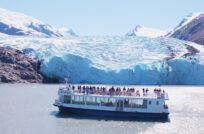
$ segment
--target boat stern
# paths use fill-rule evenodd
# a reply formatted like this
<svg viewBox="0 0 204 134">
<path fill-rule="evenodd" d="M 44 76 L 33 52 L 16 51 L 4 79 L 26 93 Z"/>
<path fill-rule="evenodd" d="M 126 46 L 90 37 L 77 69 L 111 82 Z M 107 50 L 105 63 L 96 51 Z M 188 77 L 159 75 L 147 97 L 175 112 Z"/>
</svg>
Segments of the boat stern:
<svg viewBox="0 0 204 134">
<path fill-rule="evenodd" d="M 60 102 L 57 98 L 53 104 L 53 105 L 57 107 L 62 106 L 62 102 Z"/>
</svg>

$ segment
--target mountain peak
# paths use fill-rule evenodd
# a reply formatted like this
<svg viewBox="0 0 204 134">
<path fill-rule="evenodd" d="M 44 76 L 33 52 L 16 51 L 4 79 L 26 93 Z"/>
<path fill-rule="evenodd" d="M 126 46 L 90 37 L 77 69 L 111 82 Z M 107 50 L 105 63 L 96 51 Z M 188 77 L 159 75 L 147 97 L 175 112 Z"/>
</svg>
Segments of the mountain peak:
<svg viewBox="0 0 204 134">
<path fill-rule="evenodd" d="M 136 29 L 143 27 L 144 26 L 138 25 L 136 25 L 135 28 Z"/>
<path fill-rule="evenodd" d="M 196 43 L 204 45 L 204 16 L 204 12 L 198 12 L 196 13 L 192 13 L 190 14 L 181 21 L 179 25 L 172 30 L 165 36 L 170 37 L 171 37 L 189 41 L 196 42 Z"/>
<path fill-rule="evenodd" d="M 134 29 L 129 31 L 126 35 L 129 36 L 137 36 L 148 37 L 153 38 L 162 36 L 166 34 L 166 31 L 164 31 L 156 29 L 145 27 L 140 25 L 136 25 Z"/>
<path fill-rule="evenodd" d="M 191 13 L 184 18 L 179 24 L 179 25 L 174 28 L 173 30 L 169 31 L 170 32 L 166 35 L 169 37 L 173 35 L 175 31 L 179 30 L 180 29 L 185 26 L 186 26 L 191 22 L 194 20 L 198 19 L 203 16 L 204 16 L 204 12 L 193 12 L 195 13 Z"/>
<path fill-rule="evenodd" d="M 0 8 L 0 33 L 2 33 L 10 35 L 14 35 L 23 36 L 27 35 L 36 36 L 57 37 L 63 37 L 63 33 L 60 33 L 60 30 L 42 22 L 36 19 L 21 13 L 15 12 Z"/>
</svg>

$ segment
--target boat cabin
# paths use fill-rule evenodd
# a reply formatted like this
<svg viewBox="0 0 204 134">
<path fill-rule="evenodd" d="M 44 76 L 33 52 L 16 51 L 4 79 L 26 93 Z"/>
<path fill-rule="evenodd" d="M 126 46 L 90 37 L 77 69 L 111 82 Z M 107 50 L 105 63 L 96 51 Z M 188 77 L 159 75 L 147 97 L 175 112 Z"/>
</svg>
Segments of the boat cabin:
<svg viewBox="0 0 204 134">
<path fill-rule="evenodd" d="M 86 109 L 108 111 L 134 112 L 149 113 L 168 113 L 168 107 L 165 103 L 165 100 L 168 100 L 168 94 L 163 91 L 160 89 L 154 89 L 152 93 L 147 89 L 136 90 L 135 88 L 128 88 L 116 87 L 118 88 L 110 87 L 103 87 L 88 85 L 90 86 L 84 85 L 86 86 L 76 85 L 70 85 L 66 87 L 59 88 L 58 95 L 59 93 L 59 97 L 55 102 L 58 106 L 61 105 L 64 107 L 78 108 L 82 109 Z"/>
</svg>

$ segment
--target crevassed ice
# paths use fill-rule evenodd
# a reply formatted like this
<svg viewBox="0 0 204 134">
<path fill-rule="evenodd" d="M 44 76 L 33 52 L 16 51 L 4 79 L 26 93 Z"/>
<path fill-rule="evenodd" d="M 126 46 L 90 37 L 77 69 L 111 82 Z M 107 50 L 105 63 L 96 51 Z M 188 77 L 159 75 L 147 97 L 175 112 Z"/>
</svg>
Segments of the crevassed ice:
<svg viewBox="0 0 204 134">
<path fill-rule="evenodd" d="M 106 70 L 117 70 L 130 68 L 131 70 L 135 65 L 142 64 L 148 64 L 164 60 L 170 53 L 169 47 L 179 56 L 186 52 L 184 42 L 179 40 L 167 38 L 157 38 L 153 39 L 140 37 L 122 37 L 116 36 L 112 37 L 106 36 L 102 36 L 98 37 L 96 36 L 94 37 L 83 37 L 70 39 L 50 38 L 32 38 L 26 37 L 28 38 L 17 37 L 14 39 L 7 38 L 2 42 L 7 42 L 3 45 L 6 46 L 6 45 L 22 50 L 28 48 L 32 48 L 34 51 L 34 57 L 36 58 L 43 59 L 47 61 L 54 56 L 62 57 L 67 54 L 71 54 L 83 57 L 89 59 L 91 62 L 91 66 L 101 69 Z"/>
<path fill-rule="evenodd" d="M 42 72 L 51 77 L 63 78 L 70 74 L 72 75 L 72 82 L 78 83 L 79 82 L 101 83 L 126 84 L 185 84 L 190 78 L 184 78 L 186 73 L 193 68 L 193 64 L 199 64 L 199 67 L 202 68 L 204 51 L 202 47 L 196 44 L 171 38 L 153 38 L 137 37 L 115 36 L 91 36 L 65 39 L 61 38 L 45 38 L 23 37 L 13 37 L 1 37 L 0 41 L 5 48 L 7 46 L 19 49 L 31 56 L 41 60 L 43 63 L 41 70 Z M 200 53 L 198 53 L 189 58 L 182 56 L 188 52 L 185 44 L 191 45 L 200 50 Z M 198 73 L 201 78 L 202 74 L 198 71 L 194 71 L 192 75 L 196 75 Z M 204 80 L 202 79 L 197 83 L 202 84 Z M 181 75 L 176 78 L 176 74 L 180 72 Z"/>
</svg>

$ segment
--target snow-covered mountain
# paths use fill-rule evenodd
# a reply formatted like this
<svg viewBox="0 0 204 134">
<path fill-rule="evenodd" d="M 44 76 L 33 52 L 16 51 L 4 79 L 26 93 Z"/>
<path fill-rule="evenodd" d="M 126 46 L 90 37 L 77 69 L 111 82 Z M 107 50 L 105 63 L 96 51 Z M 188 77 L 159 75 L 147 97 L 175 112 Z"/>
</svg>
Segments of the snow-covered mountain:
<svg viewBox="0 0 204 134">
<path fill-rule="evenodd" d="M 178 26 L 177 25 L 174 29 L 170 30 L 168 34 L 166 35 L 171 36 L 176 32 L 176 31 L 182 29 L 183 27 L 187 27 L 188 24 L 195 20 L 198 20 L 200 16 L 201 18 L 204 14 L 204 12 L 198 12 L 196 13 L 192 13 L 190 14 L 181 21 Z"/>
<path fill-rule="evenodd" d="M 129 36 L 135 36 L 148 37 L 153 38 L 163 36 L 168 32 L 160 30 L 146 27 L 138 25 L 134 28 L 134 29 L 129 31 L 126 35 Z"/>
<path fill-rule="evenodd" d="M 58 28 L 58 32 L 64 37 L 68 37 L 72 36 L 76 37 L 79 35 L 75 34 L 75 33 L 72 29 L 64 28 Z"/>
<path fill-rule="evenodd" d="M 180 39 L 193 39 L 190 37 L 195 37 L 201 39 L 204 37 L 202 33 L 204 26 L 204 15 L 201 13 L 188 17 L 175 29 L 174 33 L 167 35 L 174 38 L 163 37 L 159 38 L 154 38 L 157 37 L 163 36 L 167 33 L 164 31 L 138 26 L 127 34 L 127 36 L 89 36 L 74 38 L 44 38 L 47 37 L 59 37 L 76 36 L 73 31 L 65 28 L 58 29 L 25 15 L 18 13 L 0 9 L 0 46 L 8 48 L 9 47 L 17 49 L 21 51 L 26 55 L 41 61 L 40 71 L 47 77 L 62 80 L 70 74 L 71 78 L 70 82 L 75 83 L 118 84 L 169 84 L 204 85 L 204 46 L 191 42 L 179 40 Z M 9 36 L 11 35 L 23 35 L 21 36 Z M 136 36 L 133 38 L 128 36 Z"/>
<path fill-rule="evenodd" d="M 193 13 L 184 18 L 179 25 L 169 32 L 166 36 L 168 37 L 172 37 L 184 40 L 192 41 L 200 44 L 204 45 L 204 12 L 199 12 L 197 13 Z"/>
<path fill-rule="evenodd" d="M 42 22 L 38 20 L 28 16 L 21 13 L 11 11 L 0 8 L 0 33 L 3 33 L 9 35 L 28 36 L 28 35 L 42 37 L 57 37 L 72 36 L 76 36 L 76 34 L 70 29 L 66 29 L 66 31 L 63 27 L 63 30 L 61 29 L 56 28 Z"/>
</svg>

